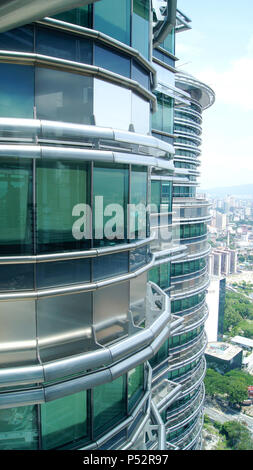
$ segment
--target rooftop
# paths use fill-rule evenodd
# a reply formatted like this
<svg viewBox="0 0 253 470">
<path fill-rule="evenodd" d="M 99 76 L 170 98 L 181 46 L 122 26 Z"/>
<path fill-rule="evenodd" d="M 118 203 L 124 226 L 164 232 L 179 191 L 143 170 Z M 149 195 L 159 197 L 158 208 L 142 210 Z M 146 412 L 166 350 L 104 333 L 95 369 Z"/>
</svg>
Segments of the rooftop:
<svg viewBox="0 0 253 470">
<path fill-rule="evenodd" d="M 208 343 L 208 345 L 205 351 L 205 353 L 209 355 L 226 361 L 230 361 L 232 359 L 239 353 L 243 350 L 237 346 L 232 345 L 227 343 L 217 342 L 210 342 L 212 343 Z"/>
<path fill-rule="evenodd" d="M 231 342 L 237 344 L 241 345 L 242 346 L 253 348 L 253 340 L 248 338 L 244 337 L 238 335 L 232 338 L 231 337 Z"/>
</svg>

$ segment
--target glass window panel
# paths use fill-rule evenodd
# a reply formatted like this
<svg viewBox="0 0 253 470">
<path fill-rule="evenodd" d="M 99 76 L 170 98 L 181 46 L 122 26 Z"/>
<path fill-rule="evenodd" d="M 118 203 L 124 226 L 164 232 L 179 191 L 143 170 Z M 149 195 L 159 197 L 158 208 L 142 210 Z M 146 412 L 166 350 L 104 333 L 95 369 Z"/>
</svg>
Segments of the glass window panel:
<svg viewBox="0 0 253 470">
<path fill-rule="evenodd" d="M 31 66 L 17 65 L 13 64 L 1 63 L 0 66 L 0 116 L 3 117 L 28 118 L 33 118 L 34 104 L 34 68 Z"/>
<path fill-rule="evenodd" d="M 162 97 L 161 95 L 157 95 L 157 110 L 156 112 L 152 114 L 152 125 L 153 129 L 160 130 L 162 131 L 163 129 L 163 104 Z"/>
<path fill-rule="evenodd" d="M 93 212 L 94 235 L 94 246 L 112 245 L 126 241 L 126 225 L 128 194 L 128 177 L 129 171 L 127 165 L 107 165 L 101 166 L 98 164 L 94 165 L 93 179 L 94 213 Z M 105 209 L 110 204 L 117 205 L 110 216 L 104 214 Z M 109 230 L 108 222 L 111 226 L 112 235 L 108 232 L 106 238 L 105 233 L 106 229 L 105 224 Z M 99 196 L 103 196 L 103 207 L 99 205 L 100 199 L 95 199 Z M 117 214 L 117 221 L 114 223 L 116 212 Z M 115 238 L 113 238 L 115 232 L 116 234 Z M 112 205 L 110 209 L 114 209 Z"/>
<path fill-rule="evenodd" d="M 144 365 L 142 364 L 133 369 L 128 372 L 128 409 L 131 410 L 141 396 L 144 386 Z"/>
<path fill-rule="evenodd" d="M 84 124 L 91 124 L 93 119 L 92 102 L 92 96 L 93 78 L 73 73 L 50 69 L 42 68 L 36 68 L 36 95 L 35 99 L 38 119 L 54 120 L 58 121 L 69 122 Z"/>
<path fill-rule="evenodd" d="M 129 260 L 129 252 L 121 252 L 121 253 L 93 258 L 93 279 L 94 281 L 117 276 L 115 275 L 123 274 L 128 272 Z"/>
<path fill-rule="evenodd" d="M 175 29 L 173 28 L 167 36 L 163 42 L 161 46 L 166 50 L 172 54 L 174 55 L 175 53 Z"/>
<path fill-rule="evenodd" d="M 87 415 L 86 392 L 80 392 L 63 398 L 46 403 L 41 405 L 41 418 L 42 440 L 42 445 L 43 449 L 50 449 L 59 447 L 70 442 L 76 441 L 87 436 Z"/>
<path fill-rule="evenodd" d="M 100 45 L 95 45 L 94 52 L 95 53 L 94 57 L 95 65 L 96 65 L 127 77 L 130 77 L 130 59 L 123 55 L 118 52 L 106 47 L 98 46 Z"/>
<path fill-rule="evenodd" d="M 88 165 L 82 162 L 54 161 L 45 161 L 38 162 L 37 167 L 37 239 L 39 252 L 64 251 L 79 249 L 83 249 L 89 245 L 89 241 L 84 239 L 80 240 L 76 240 L 73 236 L 72 229 L 73 224 L 76 219 L 72 216 L 72 212 L 75 205 L 80 204 L 89 204 L 88 196 L 89 194 Z"/>
<path fill-rule="evenodd" d="M 34 264 L 8 264 L 6 265 L 0 265 L 0 291 L 11 290 L 26 290 L 24 289 L 32 290 L 34 287 Z"/>
<path fill-rule="evenodd" d="M 162 129 L 164 132 L 173 133 L 173 125 L 174 101 L 172 98 L 165 96 L 163 98 L 163 129 Z"/>
<path fill-rule="evenodd" d="M 150 0 L 133 0 L 133 6 L 132 29 L 132 47 L 140 51 L 142 55 L 147 58 L 149 57 L 149 14 Z"/>
<path fill-rule="evenodd" d="M 5 159 L 1 159 L 0 166 L 0 255 L 33 254 L 32 237 L 32 160 Z"/>
<path fill-rule="evenodd" d="M 130 271 L 134 271 L 140 268 L 149 262 L 149 258 L 147 252 L 147 248 L 148 247 L 144 246 L 131 251 L 130 254 Z"/>
<path fill-rule="evenodd" d="M 136 239 L 142 239 L 146 237 L 147 229 L 147 218 L 146 214 L 147 198 L 147 169 L 144 167 L 136 166 L 132 166 L 131 171 L 131 187 L 130 192 L 131 196 L 130 199 L 130 203 L 136 206 L 140 205 L 140 210 L 131 211 L 130 216 L 131 227 L 130 232 L 130 236 Z M 134 230 L 132 230 L 132 223 L 134 226 Z"/>
<path fill-rule="evenodd" d="M 4 33 L 0 34 L 0 46 L 1 50 L 9 50 L 29 52 L 33 52 L 34 46 L 34 30 L 33 26 L 25 26 L 10 30 Z"/>
<path fill-rule="evenodd" d="M 97 126 L 110 127 L 118 129 L 122 129 L 128 131 L 132 119 L 131 115 L 132 105 L 132 94 L 130 90 L 108 82 L 94 78 L 94 111 L 95 121 Z M 107 113 L 109 109 L 111 113 Z M 124 114 L 122 111 L 124 108 Z"/>
<path fill-rule="evenodd" d="M 139 66 L 137 62 L 133 60 L 132 65 L 132 79 L 137 81 L 138 82 L 144 87 L 148 89 L 150 89 L 150 73 L 146 70 L 143 68 Z"/>
<path fill-rule="evenodd" d="M 93 393 L 94 419 L 93 423 L 94 425 L 94 438 L 103 433 L 114 425 L 122 420 L 126 415 L 126 401 L 125 382 L 125 378 L 126 377 L 122 376 L 117 379 L 111 382 L 97 387 L 93 389 Z"/>
<path fill-rule="evenodd" d="M 126 44 L 130 45 L 130 20 L 131 0 L 103 0 L 103 2 L 97 2 L 94 6 L 94 29 L 98 30 Z"/>
<path fill-rule="evenodd" d="M 37 263 L 36 268 L 36 283 L 38 288 L 42 288 L 75 284 L 90 282 L 90 259 L 75 259 L 63 261 Z"/>
<path fill-rule="evenodd" d="M 37 406 L 23 406 L 21 407 L 17 407 L 0 410 L 0 450 L 36 450 L 38 447 L 37 413 Z"/>
<path fill-rule="evenodd" d="M 136 326 L 143 327 L 145 326 L 146 318 L 146 303 L 147 281 L 147 271 L 136 277 L 130 281 L 130 310 L 132 314 L 133 321 Z"/>
<path fill-rule="evenodd" d="M 62 21 L 71 23 L 90 28 L 92 27 L 92 7 L 91 5 L 87 5 L 81 7 L 64 12 L 61 13 L 53 16 L 55 18 Z"/>
<path fill-rule="evenodd" d="M 164 263 L 160 265 L 160 287 L 163 289 L 168 288 L 170 285 L 169 268 L 169 263 Z"/>
<path fill-rule="evenodd" d="M 151 204 L 155 204 L 159 213 L 160 210 L 161 196 L 161 185 L 160 181 L 152 181 L 151 184 Z M 156 212 L 154 209 L 156 208 L 152 209 L 152 212 Z"/>
<path fill-rule="evenodd" d="M 159 267 L 156 267 L 152 268 L 149 272 L 149 280 L 153 282 L 158 285 L 159 285 Z"/>
<path fill-rule="evenodd" d="M 134 93 L 131 93 L 132 108 L 131 113 L 131 123 L 133 124 L 135 132 L 139 133 L 148 134 L 150 130 L 150 105 L 148 101 L 143 99 L 143 98 Z"/>
<path fill-rule="evenodd" d="M 37 27 L 36 42 L 36 49 L 37 53 L 43 54 L 48 56 L 59 57 L 64 59 L 76 61 L 77 57 L 77 39 L 72 35 L 47 28 L 43 28 Z"/>
</svg>

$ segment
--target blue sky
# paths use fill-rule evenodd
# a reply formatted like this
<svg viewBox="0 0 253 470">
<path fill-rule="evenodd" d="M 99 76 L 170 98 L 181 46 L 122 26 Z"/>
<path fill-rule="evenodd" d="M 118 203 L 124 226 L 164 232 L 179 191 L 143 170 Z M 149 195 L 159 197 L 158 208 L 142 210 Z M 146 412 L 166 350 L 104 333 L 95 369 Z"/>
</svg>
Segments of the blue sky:
<svg viewBox="0 0 253 470">
<path fill-rule="evenodd" d="M 203 142 L 202 146 L 200 187 L 207 189 L 218 186 L 226 186 L 253 183 L 253 0 L 189 0 L 178 0 L 178 8 L 192 19 L 192 30 L 176 34 L 176 55 L 180 60 L 176 63 L 179 68 L 192 74 L 212 87 L 216 94 L 216 101 L 214 105 L 203 113 Z"/>
</svg>

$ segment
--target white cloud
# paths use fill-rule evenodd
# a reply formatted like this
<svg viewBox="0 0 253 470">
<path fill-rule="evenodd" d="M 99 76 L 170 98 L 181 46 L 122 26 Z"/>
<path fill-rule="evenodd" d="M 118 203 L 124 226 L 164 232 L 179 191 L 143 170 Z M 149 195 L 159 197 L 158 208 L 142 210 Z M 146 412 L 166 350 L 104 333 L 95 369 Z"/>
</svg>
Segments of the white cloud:
<svg viewBox="0 0 253 470">
<path fill-rule="evenodd" d="M 224 72 L 220 72 L 211 67 L 203 70 L 198 73 L 198 78 L 211 86 L 215 91 L 217 100 L 221 103 L 236 105 L 245 110 L 253 110 L 253 95 L 252 91 L 253 85 L 253 57 L 241 57 L 231 63 L 229 67 Z"/>
</svg>

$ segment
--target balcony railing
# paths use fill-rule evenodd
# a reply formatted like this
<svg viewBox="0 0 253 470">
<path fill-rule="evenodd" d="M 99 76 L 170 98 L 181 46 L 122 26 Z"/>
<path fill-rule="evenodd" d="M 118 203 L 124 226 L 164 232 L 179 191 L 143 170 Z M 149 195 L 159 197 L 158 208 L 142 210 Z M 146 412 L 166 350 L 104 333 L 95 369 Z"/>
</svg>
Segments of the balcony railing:
<svg viewBox="0 0 253 470">
<path fill-rule="evenodd" d="M 170 370 L 175 370 L 173 369 L 179 368 L 193 361 L 202 354 L 203 354 L 207 344 L 207 337 L 205 332 L 203 332 L 199 338 L 195 345 L 191 345 L 191 346 L 187 348 L 177 352 L 171 356 L 169 356 L 169 361 L 168 361 L 170 368 Z"/>
</svg>

